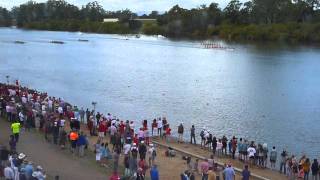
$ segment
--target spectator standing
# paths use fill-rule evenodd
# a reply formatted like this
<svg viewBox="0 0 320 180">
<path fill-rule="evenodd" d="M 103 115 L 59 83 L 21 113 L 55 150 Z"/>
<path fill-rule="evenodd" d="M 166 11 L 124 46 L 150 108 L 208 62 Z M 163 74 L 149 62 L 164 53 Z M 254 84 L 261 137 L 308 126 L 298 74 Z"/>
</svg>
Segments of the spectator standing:
<svg viewBox="0 0 320 180">
<path fill-rule="evenodd" d="M 245 165 L 245 166 L 242 172 L 242 180 L 249 180 L 251 175 L 251 173 L 248 169 L 248 165 Z"/>
<path fill-rule="evenodd" d="M 277 158 L 277 152 L 275 147 L 274 145 L 270 153 L 270 157 L 271 169 L 275 169 L 275 165 Z"/>
<path fill-rule="evenodd" d="M 194 141 L 194 144 L 196 144 L 195 133 L 195 127 L 193 124 L 190 130 L 190 136 L 191 140 L 190 138 L 190 142 L 192 145 Z"/>
<path fill-rule="evenodd" d="M 183 143 L 183 139 L 184 127 L 182 123 L 180 123 L 180 125 L 178 127 L 178 143 Z"/>
</svg>

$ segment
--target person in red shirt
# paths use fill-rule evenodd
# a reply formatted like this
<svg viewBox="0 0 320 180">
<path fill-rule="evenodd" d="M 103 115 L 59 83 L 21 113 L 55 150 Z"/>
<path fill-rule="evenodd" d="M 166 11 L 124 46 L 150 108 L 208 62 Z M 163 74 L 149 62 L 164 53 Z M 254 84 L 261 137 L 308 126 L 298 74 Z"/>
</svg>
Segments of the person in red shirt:
<svg viewBox="0 0 320 180">
<path fill-rule="evenodd" d="M 138 138 L 137 134 L 135 134 L 133 139 L 133 143 L 138 144 Z"/>
<path fill-rule="evenodd" d="M 144 120 L 143 123 L 143 130 L 147 129 L 147 120 Z"/>
<path fill-rule="evenodd" d="M 232 143 L 232 158 L 235 159 L 235 154 L 237 147 L 237 138 L 236 140 L 235 136 L 233 136 Z"/>
<path fill-rule="evenodd" d="M 114 173 L 110 176 L 109 180 L 120 180 L 120 177 L 117 172 L 112 172 Z"/>
<path fill-rule="evenodd" d="M 102 140 L 103 140 L 106 130 L 106 126 L 104 122 L 105 121 L 100 122 L 98 131 L 99 131 L 98 135 L 99 133 L 99 139 Z"/>
<path fill-rule="evenodd" d="M 124 125 L 123 121 L 121 121 L 119 127 L 119 132 L 121 136 L 122 137 L 123 137 L 125 129 L 125 123 Z"/>
<path fill-rule="evenodd" d="M 90 119 L 87 123 L 87 126 L 91 136 L 95 135 L 93 133 L 93 123 Z"/>
<path fill-rule="evenodd" d="M 169 124 L 167 124 L 167 127 L 165 131 L 165 138 L 167 143 L 169 143 L 169 139 L 171 134 L 171 127 L 170 129 Z"/>
<path fill-rule="evenodd" d="M 139 166 L 138 170 L 139 169 L 141 168 L 142 174 L 145 176 L 147 168 L 147 166 L 145 160 L 142 158 L 141 158 L 138 163 L 138 168 Z"/>
</svg>

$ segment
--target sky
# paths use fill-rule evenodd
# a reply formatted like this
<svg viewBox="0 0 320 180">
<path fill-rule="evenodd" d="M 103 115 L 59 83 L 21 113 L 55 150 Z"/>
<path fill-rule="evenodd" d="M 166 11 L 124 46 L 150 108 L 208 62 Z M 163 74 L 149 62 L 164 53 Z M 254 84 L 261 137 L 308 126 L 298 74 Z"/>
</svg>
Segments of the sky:
<svg viewBox="0 0 320 180">
<path fill-rule="evenodd" d="M 167 11 L 173 6 L 177 4 L 182 7 L 188 9 L 192 8 L 197 7 L 202 4 L 206 4 L 208 5 L 214 1 L 220 5 L 220 7 L 224 7 L 230 0 L 95 0 L 97 1 L 103 6 L 105 10 L 119 10 L 128 8 L 134 12 L 149 12 L 153 10 L 162 11 Z M 15 6 L 19 5 L 28 1 L 29 0 L 0 0 L 0 6 L 10 9 L 14 6 Z M 80 7 L 90 2 L 95 1 L 93 0 L 65 0 L 68 2 L 72 4 L 74 4 Z M 34 0 L 37 2 L 44 2 L 47 0 Z"/>
</svg>

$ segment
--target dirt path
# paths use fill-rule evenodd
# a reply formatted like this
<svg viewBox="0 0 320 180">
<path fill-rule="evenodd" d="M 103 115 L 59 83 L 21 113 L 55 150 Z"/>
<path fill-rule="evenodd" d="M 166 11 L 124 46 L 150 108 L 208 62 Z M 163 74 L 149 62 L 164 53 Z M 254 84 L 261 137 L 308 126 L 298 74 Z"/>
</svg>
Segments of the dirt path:
<svg viewBox="0 0 320 180">
<path fill-rule="evenodd" d="M 199 145 L 193 145 L 186 143 L 180 144 L 174 141 L 172 141 L 168 144 L 172 147 L 177 147 L 175 148 L 181 149 L 187 152 L 205 157 L 210 157 L 211 153 L 207 150 L 201 149 Z M 263 169 L 256 167 L 250 167 L 250 170 L 251 172 L 263 177 L 273 180 L 279 180 L 288 179 L 282 174 L 281 174 L 277 171 L 273 171 L 269 169 Z M 232 163 L 234 167 L 236 167 L 240 169 L 243 169 L 244 164 L 238 160 L 233 160 L 232 158 L 224 157 L 215 157 L 215 160 L 220 162 L 223 163 L 227 163 L 231 162 Z M 159 138 L 154 138 L 155 141 L 164 144 L 166 144 L 167 143 Z"/>
<path fill-rule="evenodd" d="M 92 156 L 87 156 L 83 158 L 78 158 L 77 156 L 73 156 L 68 150 L 62 150 L 57 146 L 46 142 L 41 134 L 33 132 L 22 132 L 20 136 L 20 140 L 17 146 L 17 150 L 26 154 L 28 159 L 32 160 L 35 164 L 40 164 L 44 169 L 49 176 L 52 177 L 59 175 L 61 180 L 72 180 L 70 179 L 85 180 L 91 179 L 98 180 L 103 180 L 107 179 L 107 172 L 104 168 L 100 167 L 96 164 Z M 0 143 L 8 146 L 8 137 L 10 134 L 10 124 L 1 119 L 0 122 L 0 130 L 1 134 L 0 139 Z"/>
</svg>

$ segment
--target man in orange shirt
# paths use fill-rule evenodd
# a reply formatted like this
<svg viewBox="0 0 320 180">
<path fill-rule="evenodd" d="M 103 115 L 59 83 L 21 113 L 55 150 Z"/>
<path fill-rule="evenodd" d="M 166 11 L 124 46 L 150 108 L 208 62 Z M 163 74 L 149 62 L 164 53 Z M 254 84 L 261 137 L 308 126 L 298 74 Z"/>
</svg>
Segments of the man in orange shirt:
<svg viewBox="0 0 320 180">
<path fill-rule="evenodd" d="M 78 133 L 76 131 L 72 130 L 70 133 L 69 138 L 71 142 L 71 152 L 74 153 L 76 148 L 77 142 L 77 141 L 79 137 Z"/>
</svg>

